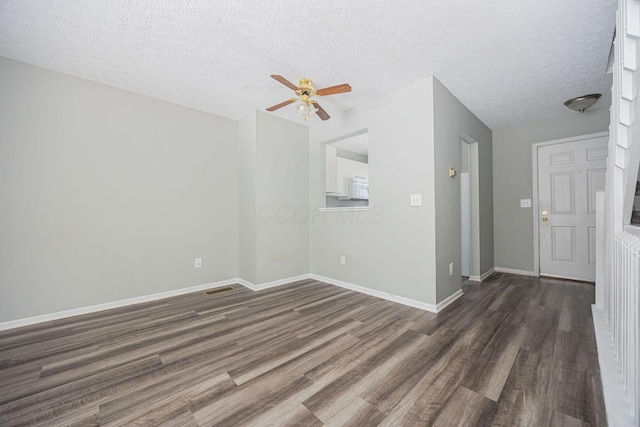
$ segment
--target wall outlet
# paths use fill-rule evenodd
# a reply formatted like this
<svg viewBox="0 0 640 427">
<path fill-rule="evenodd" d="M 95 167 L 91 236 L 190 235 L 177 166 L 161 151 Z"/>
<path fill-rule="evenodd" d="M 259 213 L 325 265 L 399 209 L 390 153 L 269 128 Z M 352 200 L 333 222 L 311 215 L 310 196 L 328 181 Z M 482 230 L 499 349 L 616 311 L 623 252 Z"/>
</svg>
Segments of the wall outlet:
<svg viewBox="0 0 640 427">
<path fill-rule="evenodd" d="M 449 265 L 449 272 L 450 276 L 452 276 L 454 271 L 454 264 L 452 261 Z"/>
<path fill-rule="evenodd" d="M 195 258 L 194 267 L 197 268 L 201 268 L 202 266 L 202 258 Z"/>
<path fill-rule="evenodd" d="M 341 256 L 340 259 L 340 264 L 344 266 L 345 264 L 346 266 L 346 258 L 345 256 Z"/>
<path fill-rule="evenodd" d="M 410 206 L 421 206 L 422 204 L 422 194 L 411 194 L 410 197 Z"/>
</svg>

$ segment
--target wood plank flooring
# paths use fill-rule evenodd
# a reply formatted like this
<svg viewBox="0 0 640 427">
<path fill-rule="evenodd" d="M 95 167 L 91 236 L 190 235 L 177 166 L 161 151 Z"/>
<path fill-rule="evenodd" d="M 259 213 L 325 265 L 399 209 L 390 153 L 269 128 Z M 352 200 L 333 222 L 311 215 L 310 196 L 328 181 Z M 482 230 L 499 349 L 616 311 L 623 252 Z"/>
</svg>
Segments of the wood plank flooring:
<svg viewBox="0 0 640 427">
<path fill-rule="evenodd" d="M 210 294 L 203 292 L 0 332 L 0 425 L 107 426 L 132 425 L 177 426 L 431 426 L 601 426 L 606 424 L 590 306 L 594 298 L 594 285 L 500 274 L 481 284 L 465 283 L 463 297 L 437 315 L 310 280 L 253 293 L 237 284 L 232 290 Z"/>
</svg>

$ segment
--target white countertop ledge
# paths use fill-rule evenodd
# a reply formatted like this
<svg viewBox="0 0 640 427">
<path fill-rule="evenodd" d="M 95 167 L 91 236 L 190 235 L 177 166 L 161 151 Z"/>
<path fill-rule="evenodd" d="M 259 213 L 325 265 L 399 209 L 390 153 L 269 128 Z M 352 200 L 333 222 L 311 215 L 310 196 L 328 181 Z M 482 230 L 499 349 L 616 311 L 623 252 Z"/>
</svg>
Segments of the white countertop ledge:
<svg viewBox="0 0 640 427">
<path fill-rule="evenodd" d="M 319 211 L 324 212 L 333 212 L 338 211 L 336 212 L 345 211 L 367 211 L 371 210 L 371 206 L 355 206 L 351 207 L 326 207 L 322 208 L 322 207 L 318 208 Z"/>
</svg>

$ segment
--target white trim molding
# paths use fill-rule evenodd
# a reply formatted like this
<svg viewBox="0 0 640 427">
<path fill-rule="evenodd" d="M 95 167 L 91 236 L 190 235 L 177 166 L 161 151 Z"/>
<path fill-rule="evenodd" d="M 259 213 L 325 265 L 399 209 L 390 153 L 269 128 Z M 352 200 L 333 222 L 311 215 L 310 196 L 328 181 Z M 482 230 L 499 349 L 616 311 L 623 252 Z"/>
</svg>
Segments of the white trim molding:
<svg viewBox="0 0 640 427">
<path fill-rule="evenodd" d="M 453 294 L 443 300 L 436 305 L 436 313 L 440 312 L 441 311 L 458 299 L 463 296 L 463 292 L 461 288 Z"/>
<path fill-rule="evenodd" d="M 640 426 L 640 237 L 633 228 L 627 226 L 631 217 L 640 161 L 640 69 L 637 58 L 640 50 L 640 2 L 636 0 L 618 0 L 614 46 L 613 80 L 609 130 L 611 134 L 609 139 L 604 202 L 596 200 L 596 215 L 602 227 L 596 250 L 597 281 L 596 286 L 596 305 L 593 310 L 593 317 L 608 426 Z"/>
<path fill-rule="evenodd" d="M 470 199 L 471 221 L 471 253 L 470 280 L 481 281 L 482 273 L 481 274 L 480 256 L 481 252 L 480 243 L 480 203 L 481 197 L 479 184 L 480 180 L 479 175 L 479 142 L 463 131 L 459 131 L 459 139 L 454 143 L 459 144 L 461 140 L 468 145 L 469 150 Z"/>
<path fill-rule="evenodd" d="M 436 305 L 427 303 L 381 291 L 368 288 L 328 277 L 315 274 L 311 274 L 312 279 L 351 290 L 368 295 L 416 308 L 435 313 L 437 313 L 452 303 L 463 295 L 462 290 L 459 290 Z"/>
<path fill-rule="evenodd" d="M 238 279 L 234 278 L 215 282 L 148 295 L 136 297 L 94 305 L 66 310 L 52 313 L 25 318 L 4 322 L 0 322 L 0 331 L 56 320 L 86 314 L 137 304 L 154 301 L 176 296 L 223 287 L 239 283 Z"/>
<path fill-rule="evenodd" d="M 525 276 L 536 277 L 538 276 L 535 272 L 526 270 L 514 269 L 509 268 L 495 267 L 495 272 L 499 273 L 503 273 L 519 275 Z"/>
<path fill-rule="evenodd" d="M 612 426 L 630 426 L 635 425 L 635 418 L 632 412 L 630 403 L 626 393 L 625 386 L 620 374 L 620 368 L 617 363 L 618 357 L 615 348 L 610 328 L 608 327 L 606 314 L 604 310 L 599 308 L 594 304 L 592 307 L 593 321 L 596 341 L 598 358 L 600 369 L 607 419 L 608 424 Z"/>
<path fill-rule="evenodd" d="M 0 322 L 0 331 L 71 317 L 86 314 L 137 304 L 154 301 L 176 296 L 228 286 L 236 284 L 239 284 L 253 291 L 257 291 L 298 281 L 311 278 L 309 273 L 297 276 L 273 281 L 256 285 L 243 279 L 237 278 L 230 279 L 174 290 L 131 298 L 100 304 L 72 309 L 4 322 Z"/>
<path fill-rule="evenodd" d="M 272 281 L 256 285 L 246 280 L 239 278 L 230 279 L 169 291 L 110 302 L 67 310 L 4 322 L 0 322 L 0 331 L 86 314 L 132 305 L 164 299 L 166 298 L 238 284 L 243 286 L 253 291 L 258 291 L 296 282 L 311 279 L 387 300 L 434 313 L 438 313 L 463 295 L 463 290 L 459 290 L 436 305 L 430 304 L 381 291 L 375 290 L 319 275 L 309 273 L 301 275 Z"/>
<path fill-rule="evenodd" d="M 258 291 L 291 283 L 303 280 L 311 279 L 311 274 L 307 273 L 302 275 L 281 279 L 276 280 L 259 284 L 255 284 L 240 278 L 236 282 L 254 291 Z"/>
<path fill-rule="evenodd" d="M 496 272 L 496 268 L 492 268 L 487 271 L 479 276 L 469 276 L 469 280 L 474 281 L 482 282 L 492 275 Z"/>
</svg>

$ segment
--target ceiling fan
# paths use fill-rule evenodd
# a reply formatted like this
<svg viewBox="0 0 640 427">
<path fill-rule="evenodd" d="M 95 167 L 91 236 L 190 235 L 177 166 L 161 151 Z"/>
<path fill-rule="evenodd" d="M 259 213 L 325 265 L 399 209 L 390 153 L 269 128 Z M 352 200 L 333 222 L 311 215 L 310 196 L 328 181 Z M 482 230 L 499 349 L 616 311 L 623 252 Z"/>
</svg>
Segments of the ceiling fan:
<svg viewBox="0 0 640 427">
<path fill-rule="evenodd" d="M 350 92 L 352 87 L 348 84 L 343 84 L 319 89 L 315 89 L 311 80 L 307 78 L 300 78 L 298 87 L 283 77 L 275 74 L 270 76 L 294 91 L 297 97 L 288 100 L 268 108 L 267 111 L 274 111 L 293 103 L 299 101 L 296 110 L 297 114 L 306 118 L 311 114 L 310 107 L 314 108 L 316 113 L 323 121 L 331 118 L 327 113 L 318 103 L 313 97 L 318 96 L 324 96 L 342 93 Z"/>
</svg>

